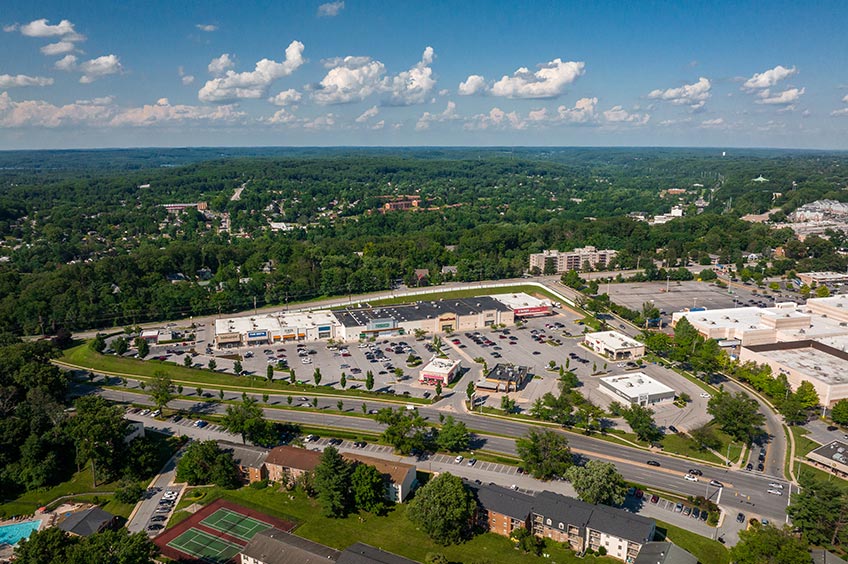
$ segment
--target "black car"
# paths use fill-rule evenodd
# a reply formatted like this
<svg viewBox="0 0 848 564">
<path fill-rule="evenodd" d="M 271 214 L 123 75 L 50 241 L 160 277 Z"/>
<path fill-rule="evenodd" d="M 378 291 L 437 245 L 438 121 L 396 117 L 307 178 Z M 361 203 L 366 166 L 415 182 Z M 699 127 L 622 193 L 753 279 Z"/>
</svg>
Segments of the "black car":
<svg viewBox="0 0 848 564">
<path fill-rule="evenodd" d="M 827 431 L 834 431 L 838 430 L 838 427 L 831 425 L 827 427 Z"/>
<path fill-rule="evenodd" d="M 742 523 L 745 521 L 745 517 L 743 513 L 739 512 L 741 513 L 738 513 L 736 518 L 737 522 Z"/>
<path fill-rule="evenodd" d="M 679 434 L 679 431 L 675 426 L 671 425 L 668 428 L 672 433 Z"/>
<path fill-rule="evenodd" d="M 757 471 L 762 472 L 764 471 L 764 465 L 761 461 L 757 466 Z"/>
<path fill-rule="evenodd" d="M 752 471 L 753 469 L 753 465 L 752 463 L 748 463 L 746 466 L 746 471 Z"/>
<path fill-rule="evenodd" d="M 157 531 L 162 529 L 163 527 L 163 525 L 159 524 L 153 524 L 149 526 L 148 525 L 148 530 L 151 531 Z"/>
<path fill-rule="evenodd" d="M 702 476 L 703 474 L 703 472 L 701 470 L 697 469 L 689 469 L 688 472 L 689 474 L 697 476 Z"/>
<path fill-rule="evenodd" d="M 647 465 L 656 467 L 660 467 L 661 465 L 658 461 L 654 460 L 648 460 L 646 463 Z"/>
</svg>

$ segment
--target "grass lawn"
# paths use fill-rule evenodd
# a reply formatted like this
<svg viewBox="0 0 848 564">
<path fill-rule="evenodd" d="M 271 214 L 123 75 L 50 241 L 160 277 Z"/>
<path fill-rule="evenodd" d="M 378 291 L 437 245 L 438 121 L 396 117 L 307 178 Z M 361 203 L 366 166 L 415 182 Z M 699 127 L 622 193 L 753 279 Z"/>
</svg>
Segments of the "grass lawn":
<svg viewBox="0 0 848 564">
<path fill-rule="evenodd" d="M 815 468 L 808 464 L 801 462 L 800 465 L 796 462 L 796 474 L 800 479 L 800 475 L 809 476 L 811 473 L 817 480 L 834 482 L 837 486 L 843 490 L 848 490 L 848 480 L 843 479 L 828 472 Z"/>
<path fill-rule="evenodd" d="M 101 484 L 94 488 L 93 484 L 90 464 L 76 473 L 68 480 L 50 488 L 24 493 L 16 499 L 0 504 L 0 516 L 24 515 L 33 513 L 39 508 L 47 505 L 61 497 L 77 494 L 104 492 L 113 492 L 117 486 L 116 482 Z"/>
<path fill-rule="evenodd" d="M 470 564 L 483 559 L 500 564 L 542 564 L 613 563 L 618 561 L 609 558 L 587 557 L 579 559 L 570 551 L 557 544 L 550 543 L 545 552 L 549 554 L 549 558 L 535 557 L 515 550 L 510 540 L 494 534 L 481 534 L 460 545 L 444 547 L 435 544 L 406 518 L 406 505 L 398 505 L 385 516 L 380 517 L 365 513 L 351 516 L 345 519 L 330 519 L 322 517 L 316 501 L 308 498 L 301 493 L 280 492 L 273 488 L 258 490 L 247 488 L 229 491 L 216 488 L 205 488 L 201 503 L 206 504 L 220 497 L 277 517 L 297 521 L 299 525 L 295 534 L 341 550 L 360 541 L 423 563 L 428 553 L 438 552 L 444 554 L 449 561 Z"/>
<path fill-rule="evenodd" d="M 722 460 L 710 451 L 702 451 L 698 449 L 694 440 L 687 436 L 683 435 L 670 433 L 665 436 L 662 441 L 664 453 L 673 453 L 683 455 L 689 457 L 703 460 L 717 464 L 722 464 Z"/>
<path fill-rule="evenodd" d="M 728 564 L 730 560 L 729 552 L 723 545 L 718 542 L 696 534 L 686 530 L 661 521 L 657 521 L 657 534 L 659 538 L 664 538 L 673 542 L 697 557 L 700 564 Z"/>
<path fill-rule="evenodd" d="M 820 444 L 806 437 L 808 431 L 802 427 L 794 426 L 790 426 L 789 428 L 794 437 L 796 448 L 795 452 L 797 457 L 804 457 L 811 451 L 821 446 Z"/>
<path fill-rule="evenodd" d="M 163 372 L 172 378 L 174 385 L 180 384 L 191 388 L 200 387 L 210 391 L 221 389 L 229 390 L 301 394 L 305 393 L 322 395 L 341 396 L 353 399 L 362 398 L 374 398 L 383 401 L 404 404 L 410 403 L 429 404 L 430 400 L 414 397 L 400 397 L 361 390 L 338 390 L 328 386 L 294 385 L 278 380 L 269 383 L 264 376 L 239 376 L 202 369 L 190 368 L 172 362 L 153 360 L 143 360 L 100 354 L 94 351 L 86 343 L 66 350 L 58 360 L 74 366 L 94 371 L 127 376 L 147 380 L 155 376 L 157 372 Z"/>
<path fill-rule="evenodd" d="M 454 290 L 418 295 L 406 296 L 369 301 L 368 303 L 373 306 L 382 305 L 391 305 L 404 304 L 419 301 L 430 301 L 446 299 L 465 298 L 488 295 L 507 294 L 517 293 L 538 294 L 542 295 L 553 301 L 558 302 L 562 300 L 545 289 L 531 285 L 516 285 L 514 286 L 470 289 L 464 290 Z"/>
</svg>

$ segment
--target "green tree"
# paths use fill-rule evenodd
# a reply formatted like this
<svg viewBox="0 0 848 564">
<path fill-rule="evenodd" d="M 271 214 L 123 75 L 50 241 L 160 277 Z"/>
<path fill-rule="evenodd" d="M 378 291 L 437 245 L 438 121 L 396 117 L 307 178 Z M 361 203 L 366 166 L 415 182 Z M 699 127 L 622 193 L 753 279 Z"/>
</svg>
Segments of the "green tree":
<svg viewBox="0 0 848 564">
<path fill-rule="evenodd" d="M 540 556 L 544 549 L 545 543 L 543 539 L 535 535 L 525 527 L 516 527 L 509 536 L 516 542 L 517 547 L 524 552 Z"/>
<path fill-rule="evenodd" d="M 339 399 L 337 402 L 337 408 L 339 411 L 343 411 L 344 405 L 344 404 L 343 400 Z"/>
<path fill-rule="evenodd" d="M 842 399 L 837 402 L 834 405 L 831 412 L 831 419 L 836 423 L 842 425 L 848 425 L 848 400 Z"/>
<path fill-rule="evenodd" d="M 318 398 L 316 397 L 312 399 L 312 404 L 313 408 L 317 408 L 318 404 Z"/>
<path fill-rule="evenodd" d="M 316 367 L 313 373 L 313 378 L 315 385 L 315 386 L 319 386 L 322 379 L 322 375 L 319 368 Z"/>
<path fill-rule="evenodd" d="M 274 371 L 274 366 L 269 364 L 266 369 L 266 378 L 268 382 L 272 382 L 273 381 Z"/>
<path fill-rule="evenodd" d="M 541 479 L 550 479 L 556 476 L 565 476 L 568 469 L 573 463 L 573 458 L 569 447 L 567 438 L 562 434 L 549 429 L 530 429 L 525 437 L 519 438 L 516 442 L 516 450 L 523 463 L 524 468 L 535 477 Z"/>
<path fill-rule="evenodd" d="M 438 435 L 437 442 L 440 449 L 452 452 L 458 452 L 467 450 L 471 439 L 471 435 L 464 422 L 457 421 L 451 416 L 447 416 L 443 423 Z"/>
<path fill-rule="evenodd" d="M 125 450 L 124 438 L 127 430 L 127 423 L 120 408 L 111 404 L 100 396 L 82 396 L 75 402 L 76 414 L 70 421 L 69 433 L 75 443 L 77 465 L 91 462 L 95 485 L 99 477 L 109 481 L 117 477 Z"/>
<path fill-rule="evenodd" d="M 225 390 L 221 389 L 219 391 L 219 399 L 222 400 L 224 399 L 225 395 L 224 391 Z"/>
<path fill-rule="evenodd" d="M 730 551 L 731 560 L 736 564 L 809 564 L 810 560 L 809 546 L 786 530 L 776 528 L 772 526 L 755 526 L 739 532 L 739 541 Z"/>
<path fill-rule="evenodd" d="M 150 394 L 156 406 L 160 410 L 167 406 L 168 403 L 174 399 L 172 380 L 168 374 L 162 371 L 156 371 L 149 384 Z"/>
<path fill-rule="evenodd" d="M 418 490 L 414 499 L 408 504 L 407 515 L 411 522 L 419 527 L 435 542 L 442 545 L 456 544 L 464 538 L 469 528 L 474 507 L 471 496 L 460 478 L 446 472 L 434 478 Z"/>
<path fill-rule="evenodd" d="M 584 285 L 584 281 L 579 275 L 576 270 L 572 270 L 574 269 L 568 271 L 561 276 L 561 280 L 562 284 L 571 288 L 579 290 Z"/>
<path fill-rule="evenodd" d="M 442 391 L 442 383 L 441 381 L 437 381 L 435 385 L 435 397 L 437 398 L 441 397 Z"/>
<path fill-rule="evenodd" d="M 287 395 L 286 398 L 287 404 L 290 405 L 293 403 L 293 399 L 291 395 Z"/>
<path fill-rule="evenodd" d="M 208 361 L 207 365 L 208 369 L 213 371 L 217 368 L 217 364 L 214 358 L 213 358 Z"/>
<path fill-rule="evenodd" d="M 817 479 L 810 474 L 802 473 L 800 477 L 801 490 L 792 496 L 792 502 L 787 511 L 794 526 L 801 530 L 804 539 L 811 544 L 818 546 L 845 546 L 848 540 L 848 493 L 834 482 Z"/>
<path fill-rule="evenodd" d="M 121 503 L 128 504 L 134 504 L 140 500 L 145 490 L 137 481 L 130 480 L 126 480 L 121 482 L 115 492 L 115 499 Z"/>
<path fill-rule="evenodd" d="M 828 287 L 824 285 L 820 285 L 815 289 L 815 293 L 816 297 L 821 298 L 829 297 L 830 295 L 830 291 Z"/>
<path fill-rule="evenodd" d="M 795 394 L 791 394 L 784 400 L 779 402 L 778 407 L 781 414 L 782 414 L 787 425 L 799 425 L 805 423 L 808 419 L 808 412 Z"/>
<path fill-rule="evenodd" d="M 262 402 L 266 404 L 268 403 L 270 396 L 268 393 L 263 393 L 262 398 Z"/>
<path fill-rule="evenodd" d="M 49 527 L 32 533 L 28 538 L 21 541 L 15 548 L 15 562 L 19 564 L 66 564 L 68 559 L 67 555 L 70 548 L 81 540 L 79 537 L 72 537 L 57 527 Z"/>
<path fill-rule="evenodd" d="M 186 354 L 183 359 L 183 363 L 185 367 L 191 367 L 192 365 L 192 359 L 191 355 L 187 354 Z"/>
<path fill-rule="evenodd" d="M 98 333 L 93 340 L 89 342 L 89 347 L 96 352 L 101 353 L 105 350 L 106 346 L 105 335 Z"/>
<path fill-rule="evenodd" d="M 296 383 L 296 376 L 295 371 L 294 369 L 290 369 L 290 382 L 292 385 Z"/>
<path fill-rule="evenodd" d="M 649 442 L 653 442 L 662 438 L 662 432 L 656 426 L 653 416 L 653 411 L 646 407 L 634 404 L 622 412 L 623 417 L 640 440 Z"/>
<path fill-rule="evenodd" d="M 474 396 L 475 392 L 476 389 L 473 381 L 470 381 L 466 389 L 466 393 L 468 401 L 471 402 Z M 473 404 L 472 407 L 473 409 Z"/>
<path fill-rule="evenodd" d="M 563 371 L 558 380 L 558 386 L 561 394 L 563 393 L 567 393 L 580 385 L 579 380 L 574 372 L 568 371 Z"/>
<path fill-rule="evenodd" d="M 416 411 L 407 411 L 400 408 L 396 410 L 389 408 L 383 408 L 376 414 L 375 419 L 379 422 L 385 424 L 386 428 L 382 435 L 382 439 L 403 454 L 409 454 L 413 448 L 424 450 L 427 442 L 426 438 L 428 427 L 425 420 Z"/>
<path fill-rule="evenodd" d="M 803 380 L 793 394 L 803 408 L 810 409 L 818 406 L 820 402 L 819 397 L 813 385 L 809 381 Z"/>
<path fill-rule="evenodd" d="M 689 433 L 693 440 L 698 446 L 697 448 L 702 451 L 710 449 L 715 450 L 721 448 L 722 442 L 711 425 L 705 424 L 690 430 Z"/>
<path fill-rule="evenodd" d="M 374 385 L 374 376 L 372 372 L 373 371 L 368 370 L 366 373 L 366 377 L 365 384 L 366 390 L 370 391 L 373 389 Z"/>
<path fill-rule="evenodd" d="M 427 553 L 425 560 L 425 564 L 450 564 L 449 560 L 444 554 L 438 553 Z"/>
<path fill-rule="evenodd" d="M 200 485 L 213 484 L 226 488 L 234 488 L 238 486 L 239 480 L 238 470 L 234 462 L 231 454 L 222 451 L 215 440 L 207 441 L 194 441 L 187 446 L 177 465 L 176 474 L 177 481 L 187 483 L 191 485 Z"/>
<path fill-rule="evenodd" d="M 235 374 L 238 375 L 242 374 L 243 370 L 243 368 L 242 364 L 239 360 L 235 360 L 233 365 L 233 369 Z"/>
<path fill-rule="evenodd" d="M 341 388 L 345 390 L 347 381 L 346 375 L 343 371 L 340 377 L 340 381 L 339 381 Z"/>
<path fill-rule="evenodd" d="M 582 500 L 590 504 L 619 505 L 623 503 L 626 496 L 627 486 L 623 478 L 612 463 L 594 460 L 590 460 L 584 467 L 574 466 L 568 469 L 566 476 L 571 482 L 579 496 Z"/>
<path fill-rule="evenodd" d="M 357 509 L 379 514 L 383 512 L 385 507 L 386 483 L 384 478 L 380 472 L 373 466 L 361 463 L 357 463 L 354 468 L 351 475 L 350 482 L 354 504 Z"/>
<path fill-rule="evenodd" d="M 742 392 L 738 392 L 734 395 L 723 391 L 716 394 L 709 400 L 707 411 L 715 420 L 724 432 L 730 435 L 736 440 L 749 444 L 763 432 L 762 427 L 765 421 L 765 416 L 759 412 L 759 407 L 756 401 Z"/>
<path fill-rule="evenodd" d="M 672 350 L 673 344 L 672 337 L 664 333 L 656 331 L 646 331 L 642 333 L 641 338 L 647 348 L 661 356 L 665 356 Z"/>
<path fill-rule="evenodd" d="M 113 340 L 112 346 L 117 356 L 122 356 L 127 352 L 129 348 L 129 342 L 125 337 L 121 336 Z"/>
<path fill-rule="evenodd" d="M 366 414 L 368 410 L 367 407 L 367 405 L 364 401 L 361 405 L 361 409 L 363 414 Z"/>
<path fill-rule="evenodd" d="M 221 425 L 229 432 L 241 435 L 244 444 L 248 441 L 265 446 L 273 446 L 273 432 L 273 423 L 265 420 L 262 409 L 256 400 L 244 394 L 240 404 L 228 405 L 225 414 L 221 420 Z"/>
<path fill-rule="evenodd" d="M 351 474 L 351 467 L 341 456 L 336 448 L 329 445 L 323 452 L 321 459 L 314 471 L 314 485 L 322 511 L 324 517 L 341 518 L 345 516 L 350 508 L 350 490 L 349 486 Z"/>
<path fill-rule="evenodd" d="M 149 347 L 149 343 L 145 340 L 140 337 L 136 339 L 136 346 L 138 353 L 139 358 L 144 358 L 148 355 L 150 350 Z"/>
<path fill-rule="evenodd" d="M 67 564 L 88 564 L 92 562 L 98 562 L 122 564 L 152 564 L 159 551 L 145 532 L 131 534 L 124 528 L 114 531 L 108 530 L 92 535 L 72 545 L 67 554 Z"/>
</svg>

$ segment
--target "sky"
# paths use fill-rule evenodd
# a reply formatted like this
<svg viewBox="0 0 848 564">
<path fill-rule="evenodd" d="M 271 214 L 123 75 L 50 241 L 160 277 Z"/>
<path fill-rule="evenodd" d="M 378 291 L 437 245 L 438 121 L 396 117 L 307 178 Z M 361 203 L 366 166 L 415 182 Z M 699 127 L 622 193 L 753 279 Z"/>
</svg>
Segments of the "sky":
<svg viewBox="0 0 848 564">
<path fill-rule="evenodd" d="M 848 5 L 840 1 L 589 1 L 367 0 L 240 2 L 151 0 L 143 2 L 35 1 L 5 2 L 0 17 L 0 149 L 183 146 L 609 146 L 763 147 L 848 149 Z"/>
</svg>

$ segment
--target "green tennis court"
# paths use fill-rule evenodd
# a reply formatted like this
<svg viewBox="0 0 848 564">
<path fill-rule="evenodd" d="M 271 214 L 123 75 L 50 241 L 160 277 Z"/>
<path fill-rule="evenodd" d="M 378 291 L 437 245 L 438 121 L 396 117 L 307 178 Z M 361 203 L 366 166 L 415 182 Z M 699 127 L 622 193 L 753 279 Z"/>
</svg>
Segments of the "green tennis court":
<svg viewBox="0 0 848 564">
<path fill-rule="evenodd" d="M 241 547 L 197 529 L 191 528 L 168 543 L 168 546 L 199 559 L 216 564 L 228 562 L 240 552 Z"/>
<path fill-rule="evenodd" d="M 202 524 L 210 528 L 227 534 L 245 541 L 249 541 L 259 532 L 271 528 L 272 525 L 259 520 L 225 508 L 221 508 L 201 521 Z"/>
</svg>

